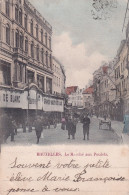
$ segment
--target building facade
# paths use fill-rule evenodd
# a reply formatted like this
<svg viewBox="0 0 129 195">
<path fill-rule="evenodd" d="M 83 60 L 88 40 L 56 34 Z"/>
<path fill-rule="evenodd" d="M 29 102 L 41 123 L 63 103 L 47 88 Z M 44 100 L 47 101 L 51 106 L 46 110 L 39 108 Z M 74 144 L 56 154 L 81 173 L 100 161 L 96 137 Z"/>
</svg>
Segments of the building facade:
<svg viewBox="0 0 129 195">
<path fill-rule="evenodd" d="M 94 99 L 93 98 L 93 86 L 91 86 L 87 88 L 83 91 L 83 108 L 85 108 L 85 111 L 86 109 L 89 114 L 93 114 Z"/>
<path fill-rule="evenodd" d="M 59 61 L 60 60 L 57 60 L 53 55 L 53 61 L 52 59 L 53 65 L 53 93 L 59 95 L 64 95 L 65 93 L 65 83 L 66 79 L 65 72 L 63 67 Z"/>
<path fill-rule="evenodd" d="M 73 87 L 67 87 L 73 89 L 75 89 L 71 91 L 68 96 L 68 103 L 72 105 L 74 108 L 74 106 L 77 107 L 83 107 L 83 89 L 79 89 L 79 87 L 75 86 Z"/>
<path fill-rule="evenodd" d="M 42 111 L 46 112 L 48 111 L 63 112 L 63 99 L 53 95 L 53 81 L 52 58 L 52 50 L 51 46 L 52 34 L 52 27 L 42 16 L 30 3 L 28 0 L 1 0 L 0 3 L 0 106 L 2 110 L 5 109 L 11 112 L 17 116 L 16 110 L 26 118 L 26 114 L 31 110 L 30 115 L 35 112 L 37 113 Z"/>
<path fill-rule="evenodd" d="M 94 100 L 94 113 L 98 116 L 104 117 L 105 114 L 107 117 L 111 117 L 111 119 L 115 119 L 113 118 L 115 115 L 116 111 L 114 110 L 115 106 L 116 96 L 116 88 L 114 72 L 114 61 L 115 63 L 114 59 L 112 62 L 108 63 L 106 63 L 97 70 L 94 72 L 93 79 L 93 84 L 94 90 L 93 94 Z"/>
</svg>

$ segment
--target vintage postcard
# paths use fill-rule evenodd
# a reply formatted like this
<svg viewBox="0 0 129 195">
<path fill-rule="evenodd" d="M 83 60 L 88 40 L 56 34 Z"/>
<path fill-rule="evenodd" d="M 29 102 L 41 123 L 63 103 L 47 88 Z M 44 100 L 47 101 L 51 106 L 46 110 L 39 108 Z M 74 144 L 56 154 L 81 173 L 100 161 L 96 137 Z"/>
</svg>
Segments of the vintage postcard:
<svg viewBox="0 0 129 195">
<path fill-rule="evenodd" d="M 0 195 L 43 195 L 75 195 L 129 195 L 129 0 L 0 0 Z"/>
</svg>

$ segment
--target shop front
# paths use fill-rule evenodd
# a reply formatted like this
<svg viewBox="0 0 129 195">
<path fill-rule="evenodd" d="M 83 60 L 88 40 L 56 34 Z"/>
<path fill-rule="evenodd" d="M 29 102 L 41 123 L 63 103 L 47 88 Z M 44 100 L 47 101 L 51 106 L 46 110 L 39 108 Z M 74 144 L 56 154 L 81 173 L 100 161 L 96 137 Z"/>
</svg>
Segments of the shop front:
<svg viewBox="0 0 129 195">
<path fill-rule="evenodd" d="M 64 99 L 51 95 L 47 95 L 43 93 L 42 92 L 37 86 L 33 85 L 23 90 L 19 90 L 14 88 L 1 88 L 0 91 L 0 114 L 5 113 L 7 113 L 8 116 L 12 116 L 13 118 L 16 122 L 18 126 L 22 125 L 24 133 L 26 130 L 26 126 L 32 126 L 35 120 L 37 115 L 41 116 L 52 123 L 54 122 L 51 120 L 55 120 L 58 124 L 61 120 L 62 114 L 64 111 Z"/>
</svg>

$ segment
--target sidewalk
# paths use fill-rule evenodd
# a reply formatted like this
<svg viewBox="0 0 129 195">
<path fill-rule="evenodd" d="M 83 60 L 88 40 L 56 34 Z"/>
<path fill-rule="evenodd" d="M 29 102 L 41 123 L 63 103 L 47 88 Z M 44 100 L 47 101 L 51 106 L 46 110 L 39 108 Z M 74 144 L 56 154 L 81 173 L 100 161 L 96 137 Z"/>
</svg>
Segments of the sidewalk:
<svg viewBox="0 0 129 195">
<path fill-rule="evenodd" d="M 116 133 L 120 138 L 122 143 L 124 144 L 128 144 L 129 146 L 129 134 L 125 134 L 121 133 L 123 132 L 124 125 L 123 122 L 117 121 L 112 120 L 111 122 L 111 126 L 115 134 Z M 98 119 L 102 119 L 104 118 L 98 117 Z"/>
</svg>

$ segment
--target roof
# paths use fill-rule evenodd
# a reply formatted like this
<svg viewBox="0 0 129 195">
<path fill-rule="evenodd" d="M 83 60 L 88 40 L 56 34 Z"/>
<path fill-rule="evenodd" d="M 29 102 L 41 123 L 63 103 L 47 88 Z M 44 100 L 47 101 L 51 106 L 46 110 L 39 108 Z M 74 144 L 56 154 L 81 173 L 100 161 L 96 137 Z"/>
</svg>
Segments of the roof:
<svg viewBox="0 0 129 195">
<path fill-rule="evenodd" d="M 92 94 L 93 92 L 93 86 L 90 86 L 90 87 L 84 90 L 83 93 L 84 94 Z"/>
<path fill-rule="evenodd" d="M 66 94 L 69 95 L 72 93 L 76 92 L 78 86 L 69 86 L 71 87 L 67 87 L 66 90 Z"/>
</svg>

